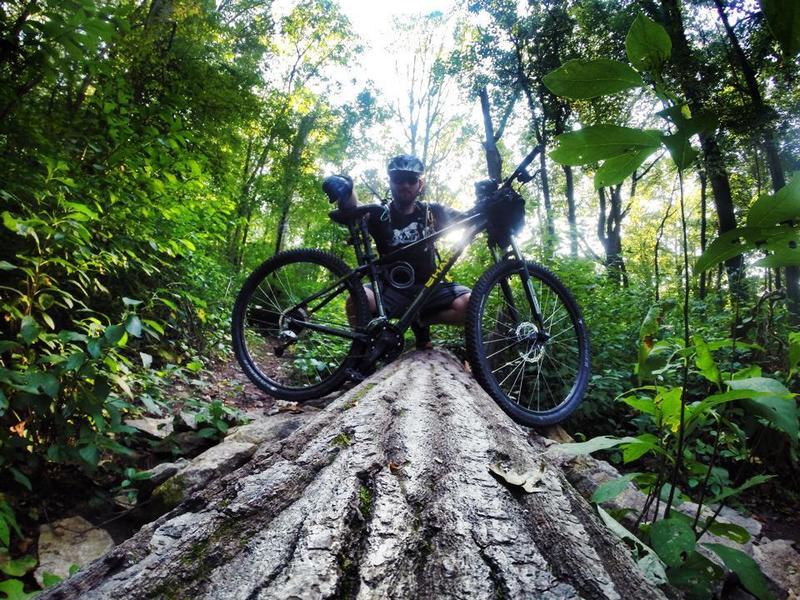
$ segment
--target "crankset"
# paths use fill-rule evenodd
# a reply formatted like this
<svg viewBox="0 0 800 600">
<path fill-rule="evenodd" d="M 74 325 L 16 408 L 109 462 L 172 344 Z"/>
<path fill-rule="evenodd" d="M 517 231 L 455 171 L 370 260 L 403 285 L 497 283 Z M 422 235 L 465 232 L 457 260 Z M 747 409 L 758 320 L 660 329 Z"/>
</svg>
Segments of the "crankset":
<svg viewBox="0 0 800 600">
<path fill-rule="evenodd" d="M 365 353 L 357 368 L 348 370 L 349 378 L 354 381 L 361 381 L 374 372 L 376 363 L 381 360 L 387 364 L 393 361 L 402 353 L 404 346 L 404 338 L 394 325 L 385 320 L 376 319 L 368 325 L 366 333 L 370 336 Z"/>
</svg>

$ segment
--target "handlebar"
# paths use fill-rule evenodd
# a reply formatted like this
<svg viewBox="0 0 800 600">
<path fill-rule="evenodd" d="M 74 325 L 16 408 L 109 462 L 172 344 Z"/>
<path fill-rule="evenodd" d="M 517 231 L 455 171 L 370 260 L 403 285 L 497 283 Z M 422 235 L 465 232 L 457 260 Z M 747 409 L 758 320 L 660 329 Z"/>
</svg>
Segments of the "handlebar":
<svg viewBox="0 0 800 600">
<path fill-rule="evenodd" d="M 523 160 L 509 177 L 502 182 L 501 189 L 510 187 L 514 180 L 518 179 L 524 174 L 527 167 L 543 149 L 542 145 L 537 145 Z"/>
</svg>

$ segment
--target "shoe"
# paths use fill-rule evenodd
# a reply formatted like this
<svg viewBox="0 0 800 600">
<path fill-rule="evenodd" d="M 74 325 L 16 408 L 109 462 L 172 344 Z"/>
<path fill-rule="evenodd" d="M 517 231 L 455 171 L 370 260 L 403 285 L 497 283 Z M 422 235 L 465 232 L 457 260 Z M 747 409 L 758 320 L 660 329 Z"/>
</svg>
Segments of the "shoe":
<svg viewBox="0 0 800 600">
<path fill-rule="evenodd" d="M 415 323 L 411 325 L 411 329 L 415 336 L 416 348 L 418 350 L 430 350 L 434 348 L 431 340 L 430 326 L 423 326 Z"/>
</svg>

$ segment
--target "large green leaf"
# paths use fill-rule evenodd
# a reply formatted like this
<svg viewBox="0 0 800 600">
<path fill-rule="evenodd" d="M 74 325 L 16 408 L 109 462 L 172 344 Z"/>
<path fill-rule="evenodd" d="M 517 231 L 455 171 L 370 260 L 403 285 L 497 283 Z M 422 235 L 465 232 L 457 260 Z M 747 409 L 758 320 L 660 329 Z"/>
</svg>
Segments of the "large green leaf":
<svg viewBox="0 0 800 600">
<path fill-rule="evenodd" d="M 736 228 L 721 235 L 712 241 L 697 261 L 695 265 L 695 271 L 699 273 L 731 258 L 738 256 L 743 253 L 756 247 L 755 243 L 748 239 L 755 232 L 749 228 Z"/>
<path fill-rule="evenodd" d="M 646 148 L 644 149 L 631 151 L 605 160 L 603 164 L 596 172 L 594 178 L 594 185 L 595 189 L 618 184 L 625 180 L 629 176 L 657 149 L 653 148 Z"/>
<path fill-rule="evenodd" d="M 716 504 L 730 497 L 736 496 L 745 490 L 762 484 L 775 477 L 771 475 L 758 475 L 748 479 L 742 484 L 734 488 L 725 487 L 717 494 L 708 501 L 709 504 Z"/>
<path fill-rule="evenodd" d="M 728 568 L 736 574 L 744 587 L 752 594 L 760 600 L 771 600 L 773 597 L 767 588 L 766 582 L 756 562 L 749 556 L 741 551 L 722 544 L 712 543 L 704 543 L 703 545 L 717 554 Z"/>
<path fill-rule="evenodd" d="M 681 565 L 667 570 L 667 576 L 670 584 L 680 589 L 689 600 L 707 600 L 712 597 L 714 587 L 714 581 L 720 578 L 723 574 L 722 569 L 714 563 L 694 550 L 688 554 L 685 561 Z"/>
<path fill-rule="evenodd" d="M 573 59 L 568 61 L 542 78 L 542 82 L 554 95 L 575 99 L 588 99 L 629 89 L 642 86 L 643 82 L 639 74 L 632 68 L 622 62 L 606 59 L 584 60 Z"/>
<path fill-rule="evenodd" d="M 644 15 L 639 15 L 632 24 L 626 36 L 625 42 L 626 52 L 630 61 L 636 68 L 641 70 L 658 72 L 670 56 L 672 47 L 670 37 L 663 27 Z"/>
<path fill-rule="evenodd" d="M 585 442 L 575 443 L 560 444 L 552 446 L 548 449 L 548 453 L 555 454 L 562 454 L 581 455 L 590 454 L 597 451 L 609 449 L 618 446 L 622 444 L 636 442 L 637 438 L 631 437 L 618 438 L 611 436 L 599 436 L 591 439 Z"/>
<path fill-rule="evenodd" d="M 774 379 L 762 377 L 752 377 L 748 378 L 728 381 L 730 388 L 737 390 L 750 390 L 761 393 L 744 402 L 750 411 L 766 419 L 772 427 L 787 434 L 792 444 L 796 444 L 799 432 L 797 403 L 792 393 L 780 382 Z"/>
<path fill-rule="evenodd" d="M 763 248 L 770 252 L 770 255 L 754 263 L 759 266 L 771 268 L 800 265 L 800 231 L 794 228 L 785 226 L 769 228 L 768 235 Z"/>
<path fill-rule="evenodd" d="M 641 473 L 630 473 L 623 476 L 605 482 L 596 488 L 591 498 L 592 502 L 600 504 L 614 498 L 624 491 L 629 485 L 632 480 Z"/>
<path fill-rule="evenodd" d="M 792 57 L 800 51 L 800 4 L 795 0 L 758 0 L 766 18 L 769 27 L 787 57 Z"/>
<path fill-rule="evenodd" d="M 674 163 L 679 171 L 683 171 L 692 165 L 698 156 L 698 152 L 691 146 L 690 140 L 690 136 L 680 131 L 674 134 L 661 136 L 662 141 L 667 148 Z"/>
<path fill-rule="evenodd" d="M 748 227 L 767 227 L 787 221 L 800 221 L 800 171 L 794 175 L 789 183 L 771 195 L 763 195 L 752 204 L 748 212 L 747 221 Z"/>
<path fill-rule="evenodd" d="M 16 559 L 11 559 L 8 554 L 0 550 L 0 571 L 11 577 L 21 577 L 33 569 L 37 564 L 37 559 L 29 554 Z"/>
<path fill-rule="evenodd" d="M 22 318 L 20 329 L 20 336 L 26 343 L 30 344 L 36 339 L 37 339 L 42 330 L 34 318 L 28 315 L 27 315 Z"/>
<path fill-rule="evenodd" d="M 708 380 L 718 386 L 721 384 L 721 374 L 719 370 L 708 346 L 704 339 L 699 335 L 695 334 L 693 337 L 695 349 L 696 350 L 695 363 L 701 374 Z"/>
<path fill-rule="evenodd" d="M 608 124 L 585 127 L 579 130 L 562 134 L 555 138 L 557 146 L 550 154 L 551 158 L 558 163 L 570 165 L 584 165 L 604 160 L 629 153 L 647 150 L 653 151 L 660 146 L 659 132 L 647 130 L 642 130 Z"/>
<path fill-rule="evenodd" d="M 27 600 L 36 596 L 39 592 L 34 592 L 30 593 L 24 592 L 24 586 L 21 580 L 15 579 L 7 579 L 7 580 L 0 582 L 0 593 L 5 594 L 6 600 Z"/>
<path fill-rule="evenodd" d="M 696 542 L 694 532 L 690 526 L 680 519 L 670 518 L 657 521 L 649 527 L 651 545 L 662 560 L 669 566 L 678 566 L 683 562 L 684 556 L 695 549 Z"/>
<path fill-rule="evenodd" d="M 773 396 L 759 396 L 743 402 L 749 411 L 767 420 L 771 427 L 787 434 L 791 443 L 797 445 L 799 428 L 798 425 L 798 413 L 796 401 L 790 398 L 784 398 Z"/>
</svg>

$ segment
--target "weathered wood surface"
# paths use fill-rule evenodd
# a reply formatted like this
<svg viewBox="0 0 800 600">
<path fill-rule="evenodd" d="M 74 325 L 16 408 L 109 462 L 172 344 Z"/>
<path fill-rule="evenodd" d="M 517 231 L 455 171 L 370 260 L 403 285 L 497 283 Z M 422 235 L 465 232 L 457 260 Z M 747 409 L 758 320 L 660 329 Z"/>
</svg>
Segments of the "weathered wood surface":
<svg viewBox="0 0 800 600">
<path fill-rule="evenodd" d="M 264 444 L 248 463 L 201 491 L 41 598 L 386 598 L 458 597 L 463 598 L 664 598 L 662 592 L 644 581 L 623 544 L 606 531 L 587 504 L 543 454 L 544 445 L 508 419 L 453 358 L 440 352 L 410 353 L 332 403 L 312 421 L 281 442 Z M 545 464 L 544 476 L 533 494 L 507 486 L 490 474 L 489 467 L 499 462 L 521 473 Z"/>
</svg>

